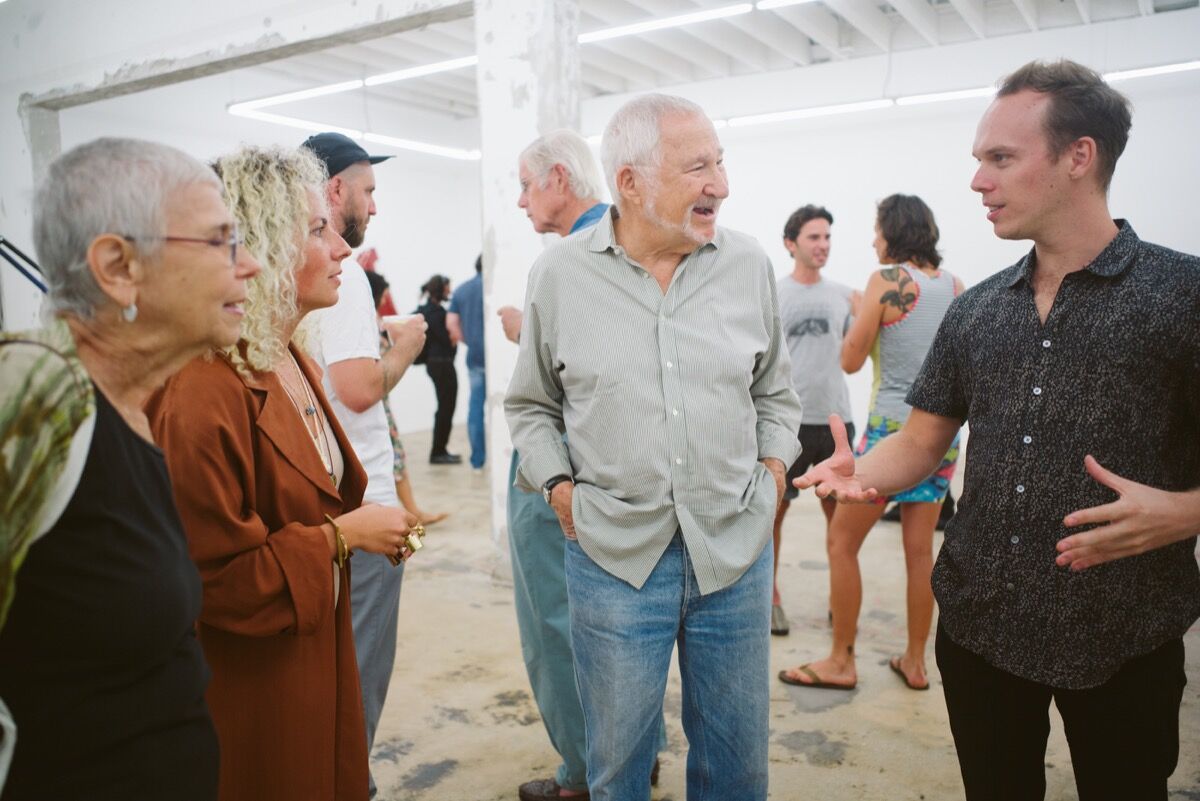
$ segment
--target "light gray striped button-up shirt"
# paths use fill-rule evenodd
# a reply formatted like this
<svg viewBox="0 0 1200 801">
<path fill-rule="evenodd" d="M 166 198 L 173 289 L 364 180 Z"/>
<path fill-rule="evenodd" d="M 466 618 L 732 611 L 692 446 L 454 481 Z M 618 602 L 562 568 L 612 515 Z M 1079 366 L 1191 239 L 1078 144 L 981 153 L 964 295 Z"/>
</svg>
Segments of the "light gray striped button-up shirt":
<svg viewBox="0 0 1200 801">
<path fill-rule="evenodd" d="M 783 340 L 771 263 L 759 244 L 747 235 L 718 228 L 715 238 L 680 263 L 665 294 L 650 274 L 631 260 L 614 240 L 612 213 L 591 228 L 550 246 L 535 263 L 529 277 L 519 357 L 505 403 L 513 440 L 521 455 L 518 484 L 533 491 L 556 474 L 574 477 L 573 518 L 580 546 L 599 566 L 640 589 L 678 529 L 682 533 L 702 594 L 732 585 L 756 559 L 770 538 L 777 497 L 773 476 L 758 460 L 774 456 L 789 466 L 799 453 L 800 403 L 791 388 L 788 352 Z"/>
</svg>

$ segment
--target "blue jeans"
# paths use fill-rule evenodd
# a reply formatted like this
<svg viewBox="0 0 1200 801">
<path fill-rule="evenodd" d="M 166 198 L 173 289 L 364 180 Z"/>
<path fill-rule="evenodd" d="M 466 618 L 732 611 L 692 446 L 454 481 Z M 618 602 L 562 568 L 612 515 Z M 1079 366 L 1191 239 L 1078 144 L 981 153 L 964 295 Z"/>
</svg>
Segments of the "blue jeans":
<svg viewBox="0 0 1200 801">
<path fill-rule="evenodd" d="M 650 777 L 672 650 L 678 641 L 682 689 L 682 722 L 689 744 L 687 767 L 687 801 L 765 801 L 768 787 L 769 625 L 772 584 L 772 550 L 769 543 L 744 575 L 728 588 L 701 596 L 682 537 L 677 534 L 640 591 L 597 566 L 576 541 L 567 541 L 565 564 L 576 672 L 587 732 L 588 785 L 593 801 L 649 801 Z"/>
<path fill-rule="evenodd" d="M 556 783 L 570 790 L 587 790 L 586 738 L 583 712 L 576 683 L 564 566 L 566 541 L 557 517 L 540 493 L 519 491 L 514 485 L 520 455 L 515 450 L 510 469 L 507 511 L 508 535 L 511 552 L 516 613 L 524 660 L 532 691 L 552 746 L 563 760 L 555 774 Z M 660 714 L 656 731 L 655 753 L 666 747 L 665 725 Z"/>
<path fill-rule="evenodd" d="M 397 647 L 398 607 L 404 564 L 393 567 L 384 555 L 357 551 L 354 556 L 351 590 L 352 621 L 365 717 L 367 750 L 370 755 L 392 675 Z M 369 774 L 369 797 L 373 799 L 377 791 L 373 775 Z"/>
<path fill-rule="evenodd" d="M 471 451 L 470 458 L 470 465 L 475 468 L 480 468 L 484 465 L 486 458 L 485 417 L 486 383 L 486 371 L 484 367 L 468 367 L 470 389 L 468 410 L 467 429 Z"/>
</svg>

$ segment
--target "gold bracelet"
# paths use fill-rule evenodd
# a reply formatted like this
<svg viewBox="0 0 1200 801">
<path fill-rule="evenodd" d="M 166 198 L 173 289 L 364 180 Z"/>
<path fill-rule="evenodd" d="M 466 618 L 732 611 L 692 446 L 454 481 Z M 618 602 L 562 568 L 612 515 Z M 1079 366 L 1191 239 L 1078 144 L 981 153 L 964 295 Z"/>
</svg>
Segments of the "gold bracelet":
<svg viewBox="0 0 1200 801">
<path fill-rule="evenodd" d="M 327 514 L 324 514 L 325 519 L 333 528 L 335 534 L 336 550 L 337 552 L 335 560 L 339 568 L 344 567 L 346 561 L 349 557 L 349 550 L 340 528 L 336 522 Z"/>
</svg>

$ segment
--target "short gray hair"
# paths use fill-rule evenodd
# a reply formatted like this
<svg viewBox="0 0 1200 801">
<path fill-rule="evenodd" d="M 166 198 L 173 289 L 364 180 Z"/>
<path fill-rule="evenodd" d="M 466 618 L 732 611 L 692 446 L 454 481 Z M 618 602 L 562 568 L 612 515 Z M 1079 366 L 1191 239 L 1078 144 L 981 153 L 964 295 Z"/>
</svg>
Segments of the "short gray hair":
<svg viewBox="0 0 1200 801">
<path fill-rule="evenodd" d="M 546 184 L 551 170 L 557 164 L 562 165 L 567 173 L 571 190 L 580 200 L 601 199 L 603 184 L 595 160 L 587 143 L 578 133 L 568 129 L 558 129 L 539 137 L 523 150 L 519 158 L 519 163 L 525 166 L 543 188 Z"/>
<path fill-rule="evenodd" d="M 616 183 L 616 175 L 623 166 L 631 166 L 646 176 L 653 176 L 644 169 L 661 165 L 661 126 L 663 118 L 670 115 L 698 116 L 708 118 L 700 105 L 681 97 L 655 93 L 650 93 L 630 100 L 617 110 L 608 123 L 602 137 L 601 154 L 605 175 L 614 202 L 620 208 L 620 195 Z"/>
<path fill-rule="evenodd" d="M 87 250 L 96 237 L 106 234 L 136 237 L 138 253 L 150 263 L 161 253 L 162 240 L 154 238 L 166 234 L 166 206 L 171 197 L 185 186 L 208 183 L 220 189 L 221 184 L 215 173 L 201 162 L 172 147 L 143 140 L 102 137 L 68 151 L 53 161 L 36 193 L 33 210 L 33 231 L 35 250 L 47 280 L 49 309 L 52 313 L 69 312 L 87 320 L 107 300 L 92 276 L 87 261 Z"/>
</svg>

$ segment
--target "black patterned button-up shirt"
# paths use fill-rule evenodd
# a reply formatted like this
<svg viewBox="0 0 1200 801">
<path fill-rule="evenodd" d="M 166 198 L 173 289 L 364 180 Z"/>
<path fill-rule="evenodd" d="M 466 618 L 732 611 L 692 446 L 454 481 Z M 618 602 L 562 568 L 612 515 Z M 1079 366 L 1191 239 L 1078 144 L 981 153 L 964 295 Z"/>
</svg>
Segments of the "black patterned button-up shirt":
<svg viewBox="0 0 1200 801">
<path fill-rule="evenodd" d="M 1194 537 L 1161 549 L 1074 572 L 1056 565 L 1056 543 L 1071 532 L 1061 522 L 1069 512 L 1114 501 L 1117 495 L 1091 478 L 1083 465 L 1087 453 L 1121 477 L 1175 492 L 1200 486 L 1200 259 L 1140 241 L 1127 222 L 1118 220 L 1119 234 L 1086 269 L 1065 276 L 1045 323 L 1040 322 L 1031 283 L 1035 252 L 963 294 L 950 309 L 907 400 L 913 407 L 970 423 L 964 493 L 934 568 L 933 585 L 945 631 L 952 640 L 1009 673 L 1058 688 L 1086 688 L 1103 683 L 1127 661 L 1183 634 L 1200 614 L 1200 581 Z"/>
</svg>

